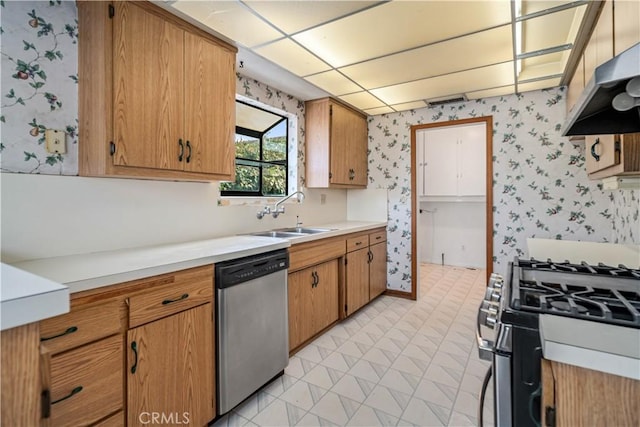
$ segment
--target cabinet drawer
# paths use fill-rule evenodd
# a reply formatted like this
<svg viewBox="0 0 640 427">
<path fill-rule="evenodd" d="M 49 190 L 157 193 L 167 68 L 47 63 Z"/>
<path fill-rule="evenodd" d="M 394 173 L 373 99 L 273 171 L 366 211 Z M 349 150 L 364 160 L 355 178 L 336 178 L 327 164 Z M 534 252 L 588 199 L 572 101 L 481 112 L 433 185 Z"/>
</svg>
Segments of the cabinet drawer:
<svg viewBox="0 0 640 427">
<path fill-rule="evenodd" d="M 52 426 L 75 426 L 91 424 L 117 411 L 123 407 L 123 360 L 124 344 L 122 336 L 118 335 L 76 349 L 51 358 L 51 408 L 50 417 Z"/>
<path fill-rule="evenodd" d="M 382 242 L 387 240 L 387 235 L 386 230 L 384 230 L 375 232 L 369 234 L 369 244 L 372 245 Z"/>
<path fill-rule="evenodd" d="M 369 246 L 369 235 L 360 235 L 362 236 L 352 237 L 347 239 L 346 244 L 346 252 L 350 252 Z"/>
<path fill-rule="evenodd" d="M 345 250 L 345 240 L 342 238 L 334 238 L 321 241 L 310 242 L 293 245 L 289 251 L 290 257 L 289 272 L 296 271 L 309 266 L 315 265 L 328 260 L 344 256 Z"/>
<path fill-rule="evenodd" d="M 67 314 L 44 320 L 40 322 L 40 339 L 43 353 L 57 353 L 121 332 L 121 323 L 119 311 L 120 302 L 113 301 L 105 304 L 89 306 L 84 306 L 78 309 L 73 309 Z"/>
<path fill-rule="evenodd" d="M 157 319 L 212 301 L 214 284 L 213 279 L 213 266 L 208 266 L 195 268 L 174 273 L 167 278 L 170 283 L 159 286 L 133 296 L 129 300 L 129 327 L 133 328 Z"/>
</svg>

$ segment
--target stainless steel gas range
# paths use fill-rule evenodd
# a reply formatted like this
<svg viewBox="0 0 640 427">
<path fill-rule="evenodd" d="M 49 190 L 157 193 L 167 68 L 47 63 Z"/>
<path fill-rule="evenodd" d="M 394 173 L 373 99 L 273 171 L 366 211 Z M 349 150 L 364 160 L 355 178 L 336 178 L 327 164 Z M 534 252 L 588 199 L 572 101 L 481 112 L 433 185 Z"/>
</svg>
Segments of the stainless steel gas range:
<svg viewBox="0 0 640 427">
<path fill-rule="evenodd" d="M 499 427 L 540 426 L 540 362 L 542 351 L 539 327 L 540 315 L 563 316 L 587 322 L 599 322 L 626 328 L 640 329 L 640 270 L 623 266 L 590 265 L 586 263 L 573 264 L 568 262 L 561 262 L 515 259 L 509 266 L 506 278 L 492 274 L 478 312 L 477 339 L 479 354 L 482 359 L 492 361 L 492 365 L 484 379 L 477 418 L 482 426 L 482 408 L 490 379 L 493 375 L 495 424 Z M 482 335 L 484 327 L 494 330 L 493 336 Z"/>
</svg>

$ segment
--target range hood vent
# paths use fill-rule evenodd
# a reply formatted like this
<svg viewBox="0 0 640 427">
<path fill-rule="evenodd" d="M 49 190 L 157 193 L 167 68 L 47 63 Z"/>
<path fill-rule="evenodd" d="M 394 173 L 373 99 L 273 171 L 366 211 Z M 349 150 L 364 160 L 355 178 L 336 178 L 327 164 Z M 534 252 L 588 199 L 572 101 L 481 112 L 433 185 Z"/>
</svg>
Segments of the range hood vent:
<svg viewBox="0 0 640 427">
<path fill-rule="evenodd" d="M 618 95 L 627 91 L 627 84 L 634 78 L 640 76 L 640 42 L 627 50 L 596 68 L 593 76 L 586 85 L 575 105 L 569 113 L 561 131 L 563 136 L 587 135 L 599 135 L 640 132 L 640 107 L 634 106 L 626 111 L 618 111 L 612 106 L 613 99 Z"/>
<path fill-rule="evenodd" d="M 427 104 L 428 108 L 430 108 L 442 105 L 467 101 L 467 97 L 463 94 L 464 95 L 456 95 L 452 97 L 426 99 L 425 101 Z"/>
</svg>

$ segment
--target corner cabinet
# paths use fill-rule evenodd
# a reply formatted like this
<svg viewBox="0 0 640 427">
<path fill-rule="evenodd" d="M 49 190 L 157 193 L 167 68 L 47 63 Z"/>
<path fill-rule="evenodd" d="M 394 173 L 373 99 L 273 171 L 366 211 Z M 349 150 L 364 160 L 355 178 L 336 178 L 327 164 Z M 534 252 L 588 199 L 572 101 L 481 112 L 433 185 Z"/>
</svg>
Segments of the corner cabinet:
<svg viewBox="0 0 640 427">
<path fill-rule="evenodd" d="M 81 34 L 79 41 L 79 70 L 80 174 L 86 176 L 110 176 L 189 180 L 232 180 L 234 175 L 235 89 L 235 57 L 237 49 L 196 28 L 149 2 L 102 2 L 78 1 L 78 21 Z"/>
<path fill-rule="evenodd" d="M 306 145 L 306 183 L 308 188 L 366 188 L 368 179 L 367 174 L 367 153 L 368 135 L 366 115 L 331 98 L 324 98 L 317 100 L 307 101 L 305 105 Z"/>
</svg>

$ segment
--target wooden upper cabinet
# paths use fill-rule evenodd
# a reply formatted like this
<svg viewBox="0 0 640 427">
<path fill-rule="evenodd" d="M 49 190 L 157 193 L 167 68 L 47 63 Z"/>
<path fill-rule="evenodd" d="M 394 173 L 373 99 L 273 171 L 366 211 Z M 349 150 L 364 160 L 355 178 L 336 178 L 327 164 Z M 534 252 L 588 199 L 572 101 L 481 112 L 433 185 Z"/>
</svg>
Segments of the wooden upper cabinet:
<svg viewBox="0 0 640 427">
<path fill-rule="evenodd" d="M 123 2 L 116 5 L 114 21 L 114 110 L 115 150 L 113 161 L 115 165 L 158 169 L 183 170 L 183 164 L 179 159 L 179 140 L 184 136 L 183 89 L 184 74 L 183 61 L 184 31 L 132 2 Z"/>
<path fill-rule="evenodd" d="M 330 98 L 310 101 L 306 102 L 306 156 L 307 186 L 311 188 L 363 188 L 367 186 L 367 123 L 365 115 Z"/>
<path fill-rule="evenodd" d="M 235 56 L 237 49 L 196 28 L 149 2 L 104 2 L 78 1 L 78 24 L 82 34 L 79 40 L 79 68 L 80 174 L 87 176 L 113 176 L 187 180 L 207 180 L 234 179 L 233 139 L 235 126 Z"/>
<path fill-rule="evenodd" d="M 636 1 L 623 0 L 623 1 L 614 1 L 614 54 L 617 55 L 634 45 L 640 42 L 640 2 Z"/>
<path fill-rule="evenodd" d="M 224 49 L 208 40 L 185 32 L 185 94 L 185 136 L 189 142 L 190 158 L 184 167 L 188 171 L 222 175 L 233 178 L 234 174 L 234 153 L 233 138 L 235 131 L 235 52 Z"/>
</svg>

